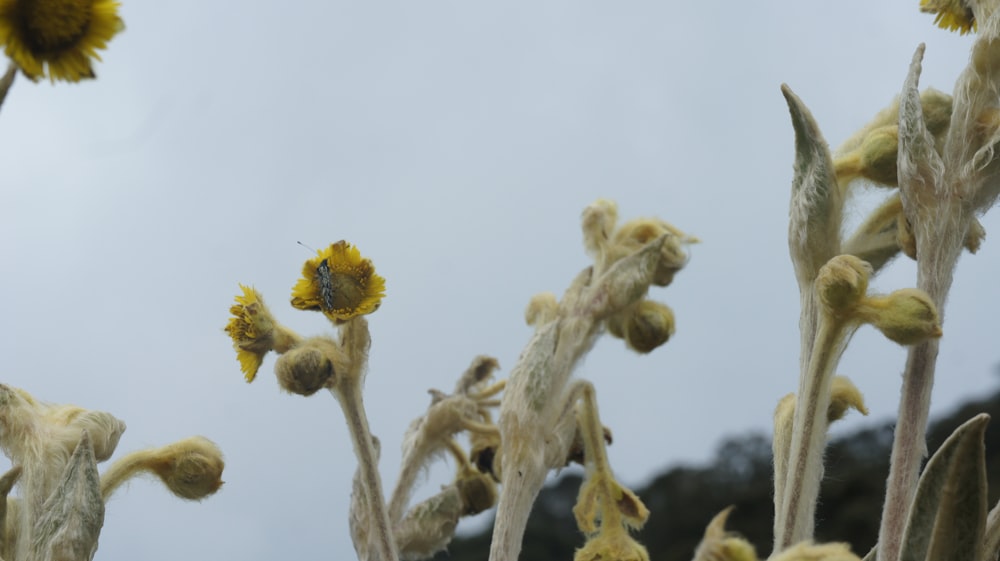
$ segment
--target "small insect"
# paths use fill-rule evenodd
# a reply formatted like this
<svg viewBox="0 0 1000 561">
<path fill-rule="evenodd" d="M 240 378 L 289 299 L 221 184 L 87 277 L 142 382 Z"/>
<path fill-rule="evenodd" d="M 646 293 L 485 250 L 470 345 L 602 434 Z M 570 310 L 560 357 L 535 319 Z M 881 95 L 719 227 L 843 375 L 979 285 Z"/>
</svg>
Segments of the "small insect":
<svg viewBox="0 0 1000 561">
<path fill-rule="evenodd" d="M 324 258 L 317 267 L 316 280 L 319 286 L 319 294 L 322 302 L 321 309 L 326 310 L 330 310 L 334 309 L 334 298 L 336 291 L 333 285 L 333 281 L 328 261 Z M 298 244 L 312 251 L 316 251 L 309 246 L 298 240 Z"/>
<path fill-rule="evenodd" d="M 319 291 L 323 306 L 325 310 L 332 310 L 334 307 L 334 299 L 335 291 L 328 262 L 325 258 L 317 267 L 317 279 L 320 289 Z"/>
</svg>

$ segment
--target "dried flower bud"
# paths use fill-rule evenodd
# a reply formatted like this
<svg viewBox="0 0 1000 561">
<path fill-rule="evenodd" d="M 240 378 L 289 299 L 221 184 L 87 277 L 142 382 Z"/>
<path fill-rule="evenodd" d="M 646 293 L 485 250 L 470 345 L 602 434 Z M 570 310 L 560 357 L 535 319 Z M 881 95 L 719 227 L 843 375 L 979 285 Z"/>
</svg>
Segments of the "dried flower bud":
<svg viewBox="0 0 1000 561">
<path fill-rule="evenodd" d="M 525 320 L 528 326 L 538 326 L 549 322 L 555 319 L 558 309 L 558 302 L 556 296 L 550 292 L 545 292 L 534 295 L 531 299 L 525 311 Z"/>
<path fill-rule="evenodd" d="M 462 515 L 467 516 L 474 515 L 489 509 L 495 505 L 497 500 L 497 490 L 496 485 L 491 476 L 474 472 L 470 472 L 459 477 L 455 484 L 460 494 L 463 506 Z"/>
<path fill-rule="evenodd" d="M 928 130 L 931 134 L 937 138 L 941 138 L 948 128 L 950 124 L 953 108 L 953 100 L 951 95 L 932 88 L 928 88 L 920 94 L 920 100 L 925 123 Z"/>
<path fill-rule="evenodd" d="M 897 290 L 885 297 L 875 297 L 866 299 L 863 306 L 859 311 L 865 320 L 881 331 L 889 339 L 902 345 L 914 345 L 931 338 L 939 338 L 942 334 L 939 316 L 936 307 L 927 294 L 920 289 L 909 288 Z"/>
<path fill-rule="evenodd" d="M 840 255 L 829 260 L 820 270 L 815 282 L 816 291 L 819 299 L 830 313 L 838 316 L 851 313 L 856 306 L 865 296 L 871 271 L 869 264 L 852 255 Z"/>
<path fill-rule="evenodd" d="M 980 221 L 974 218 L 970 222 L 964 241 L 964 246 L 970 253 L 975 254 L 979 249 L 986 236 L 986 232 Z"/>
<path fill-rule="evenodd" d="M 151 471 L 160 477 L 169 490 L 179 497 L 194 500 L 199 500 L 217 492 L 223 483 L 221 478 L 224 467 L 224 461 L 221 452 L 215 444 L 203 437 L 195 436 L 174 443 L 157 450 L 146 466 Z"/>
<path fill-rule="evenodd" d="M 498 482 L 501 480 L 500 464 L 497 457 L 497 453 L 500 447 L 501 441 L 500 435 L 496 433 L 472 432 L 469 437 L 470 439 L 470 461 L 480 472 L 491 475 L 494 480 Z"/>
<path fill-rule="evenodd" d="M 597 529 L 597 523 L 608 518 L 605 512 L 612 509 L 620 515 L 622 524 L 637 529 L 643 526 L 649 515 L 648 509 L 634 492 L 617 482 L 609 473 L 598 470 L 586 477 L 581 486 L 573 513 L 579 528 L 586 534 L 593 534 Z M 606 527 L 602 521 L 601 528 Z"/>
<path fill-rule="evenodd" d="M 286 353 L 279 358 L 275 366 L 275 373 L 282 388 L 289 392 L 305 396 L 311 395 L 320 389 L 331 384 L 337 373 L 337 362 L 345 362 L 344 353 L 336 343 L 326 338 L 313 338 Z"/>
<path fill-rule="evenodd" d="M 675 331 L 675 322 L 672 310 L 667 306 L 655 301 L 644 299 L 635 306 L 630 308 L 630 312 L 624 322 L 624 338 L 630 348 L 640 353 L 649 353 L 668 341 Z"/>
<path fill-rule="evenodd" d="M 898 184 L 896 163 L 898 152 L 898 125 L 889 125 L 874 129 L 867 135 L 859 148 L 859 175 L 876 183 L 888 186 L 894 186 Z"/>
<path fill-rule="evenodd" d="M 577 550 L 574 555 L 574 561 L 649 561 L 649 556 L 646 548 L 636 541 L 621 527 L 617 527 L 602 531 L 588 540 L 583 547 Z"/>
</svg>

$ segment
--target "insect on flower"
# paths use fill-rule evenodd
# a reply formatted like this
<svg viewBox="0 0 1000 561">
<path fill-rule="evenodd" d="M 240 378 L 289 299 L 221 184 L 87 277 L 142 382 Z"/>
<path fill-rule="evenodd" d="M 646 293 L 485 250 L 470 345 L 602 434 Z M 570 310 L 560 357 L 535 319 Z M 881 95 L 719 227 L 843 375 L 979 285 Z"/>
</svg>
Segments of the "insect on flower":
<svg viewBox="0 0 1000 561">
<path fill-rule="evenodd" d="M 345 321 L 353 317 L 370 313 L 376 310 L 384 294 L 385 286 L 383 278 L 377 275 L 370 260 L 363 258 L 356 247 L 343 240 L 333 244 L 305 263 L 303 267 L 302 276 L 292 291 L 292 306 L 298 309 L 320 311 L 335 322 Z"/>
<path fill-rule="evenodd" d="M 327 260 L 323 260 L 317 267 L 317 282 L 319 286 L 319 292 L 324 310 L 332 310 L 334 307 L 334 300 L 335 290 L 333 286 L 329 264 Z"/>
</svg>

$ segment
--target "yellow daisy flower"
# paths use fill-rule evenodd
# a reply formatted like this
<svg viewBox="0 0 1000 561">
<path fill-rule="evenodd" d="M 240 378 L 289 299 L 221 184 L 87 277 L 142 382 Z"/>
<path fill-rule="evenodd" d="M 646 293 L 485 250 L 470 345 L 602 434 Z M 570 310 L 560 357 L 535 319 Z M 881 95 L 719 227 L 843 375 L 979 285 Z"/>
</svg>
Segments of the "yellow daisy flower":
<svg viewBox="0 0 1000 561">
<path fill-rule="evenodd" d="M 260 294 L 253 288 L 240 284 L 243 294 L 235 297 L 236 303 L 229 309 L 232 316 L 224 329 L 230 336 L 239 361 L 247 382 L 252 382 L 255 378 L 265 354 L 273 348 L 274 340 L 275 321 L 264 303 Z"/>
<path fill-rule="evenodd" d="M 317 253 L 316 257 L 304 263 L 302 276 L 292 290 L 291 305 L 297 309 L 322 311 L 330 320 L 339 323 L 360 315 L 370 314 L 379 307 L 385 291 L 385 279 L 375 273 L 375 268 L 370 260 L 362 257 L 358 248 L 342 240 Z"/>
<path fill-rule="evenodd" d="M 32 80 L 47 76 L 53 81 L 62 80 L 73 82 L 94 77 L 90 59 L 101 60 L 96 50 L 106 48 L 106 43 L 125 26 L 116 12 L 121 3 L 111 0 L 0 0 L 0 42 L 6 55 Z"/>
<path fill-rule="evenodd" d="M 952 31 L 957 31 L 961 34 L 965 34 L 976 29 L 974 14 L 967 0 L 921 0 L 920 5 L 921 12 L 936 14 L 935 23 L 940 27 Z"/>
</svg>

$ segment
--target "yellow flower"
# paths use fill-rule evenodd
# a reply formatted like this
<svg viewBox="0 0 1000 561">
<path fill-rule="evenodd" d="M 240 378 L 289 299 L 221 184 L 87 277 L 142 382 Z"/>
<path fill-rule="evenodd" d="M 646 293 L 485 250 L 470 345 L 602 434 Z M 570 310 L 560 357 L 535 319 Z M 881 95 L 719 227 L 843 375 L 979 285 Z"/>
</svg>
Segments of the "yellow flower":
<svg viewBox="0 0 1000 561">
<path fill-rule="evenodd" d="M 0 0 L 0 42 L 7 56 L 11 58 L 29 79 L 36 80 L 47 75 L 51 81 L 62 80 L 73 82 L 94 77 L 90 59 L 101 60 L 96 50 L 106 48 L 106 43 L 125 26 L 116 12 L 121 3 L 111 0 Z"/>
<path fill-rule="evenodd" d="M 967 0 L 921 0 L 920 7 L 922 12 L 936 14 L 935 23 L 940 27 L 952 31 L 957 31 L 961 34 L 965 34 L 977 28 L 973 12 Z"/>
<path fill-rule="evenodd" d="M 322 311 L 330 320 L 339 323 L 360 315 L 370 314 L 379 307 L 385 291 L 385 279 L 376 274 L 372 261 L 362 257 L 358 249 L 342 239 L 325 250 L 316 252 L 318 256 L 304 263 L 302 276 L 293 288 L 291 303 L 297 309 Z"/>
<path fill-rule="evenodd" d="M 230 336 L 239 361 L 247 382 L 252 382 L 255 378 L 264 356 L 273 346 L 273 335 L 275 323 L 260 294 L 253 288 L 240 284 L 243 294 L 235 297 L 236 303 L 229 309 L 232 316 L 224 329 Z"/>
</svg>

